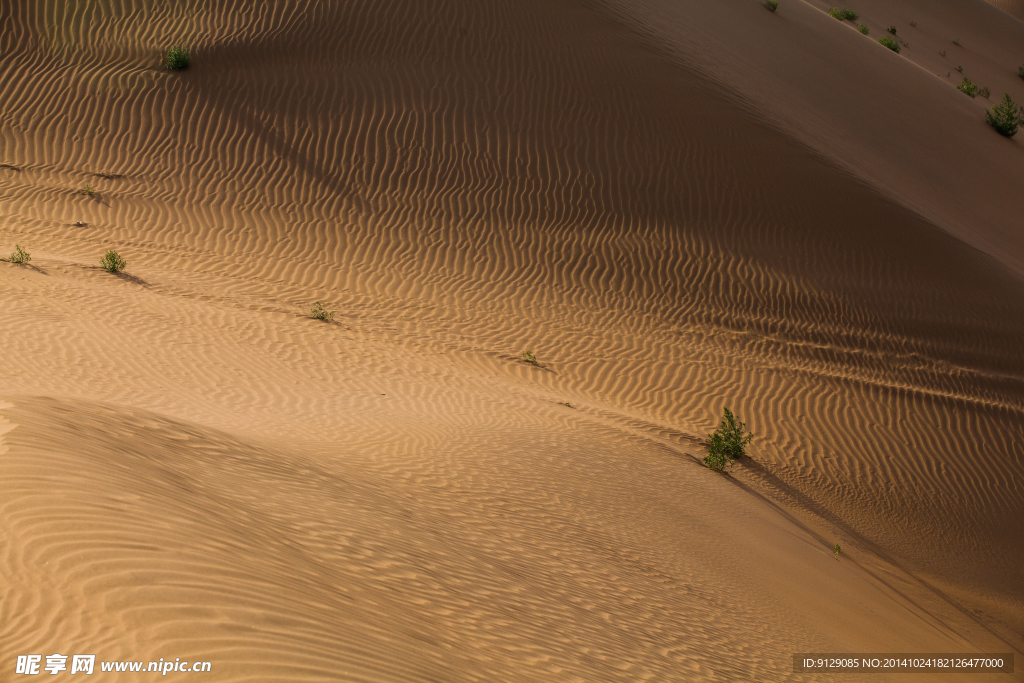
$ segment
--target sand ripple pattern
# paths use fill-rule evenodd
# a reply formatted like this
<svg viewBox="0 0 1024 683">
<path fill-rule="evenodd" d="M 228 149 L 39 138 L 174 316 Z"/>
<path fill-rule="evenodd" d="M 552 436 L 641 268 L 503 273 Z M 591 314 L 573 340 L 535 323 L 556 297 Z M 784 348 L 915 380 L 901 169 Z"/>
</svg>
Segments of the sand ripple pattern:
<svg viewBox="0 0 1024 683">
<path fill-rule="evenodd" d="M 3 393 L 72 399 L 87 414 L 96 403 L 149 410 L 173 423 L 215 429 L 207 447 L 251 468 L 272 468 L 278 444 L 304 444 L 319 457 L 358 457 L 367 473 L 411 488 L 456 487 L 486 520 L 504 509 L 500 489 L 523 483 L 472 470 L 453 450 L 501 455 L 501 441 L 535 414 L 546 432 L 602 424 L 593 449 L 654 448 L 691 456 L 725 404 L 739 411 L 757 432 L 755 459 L 822 514 L 1015 631 L 1024 631 L 1024 547 L 999 541 L 1024 521 L 1024 284 L 1006 269 L 737 108 L 731 96 L 664 56 L 589 1 L 268 1 L 248 9 L 226 2 L 24 1 L 7 3 L 0 45 L 7 67 L 0 85 L 0 248 L 31 240 L 35 269 L 1 265 L 0 350 L 21 369 L 0 379 Z M 220 582 L 181 589 L 229 595 L 240 565 L 259 562 L 266 584 L 245 584 L 255 612 L 288 615 L 238 661 L 299 644 L 280 635 L 317 633 L 315 603 L 350 609 L 316 581 L 358 587 L 359 562 L 336 574 L 345 543 L 296 512 L 253 470 L 239 477 L 238 494 L 260 497 L 285 528 L 302 528 L 302 542 L 272 535 L 273 553 L 257 551 L 255 505 L 221 498 L 204 508 L 219 538 L 250 537 L 239 558 L 219 557 Z M 741 601 L 695 596 L 680 587 L 654 607 L 696 615 L 669 638 L 637 612 L 619 616 L 636 638 L 618 660 L 678 664 L 688 649 L 682 637 Z M 466 644 L 451 640 L 429 656 L 401 650 L 388 676 L 397 680 L 485 680 L 501 668 L 468 656 Z M 422 562 L 440 573 L 498 566 L 516 576 L 515 538 L 470 560 L 489 535 L 486 521 L 459 520 L 473 527 L 448 556 Z M 515 590 L 484 582 L 469 587 L 497 596 L 487 611 L 458 621 L 478 639 L 545 663 L 546 654 L 495 633 Z M 612 672 L 596 661 L 547 671 L 557 680 L 663 679 L 670 668 Z M 581 619 L 580 643 L 599 636 L 602 606 L 555 614 L 537 605 L 530 617 L 550 628 Z M 180 74 L 158 69 L 160 50 L 179 40 L 193 49 L 194 65 Z M 378 610 L 398 615 L 424 586 L 417 584 L 388 604 L 358 604 L 360 630 Z M 106 277 L 94 263 L 112 245 L 126 255 L 133 280 Z M 350 521 L 368 513 L 334 493 L 306 505 Z M 187 517 L 168 486 L 146 491 L 147 509 Z M 313 299 L 331 300 L 341 314 L 333 327 L 300 317 Z M 340 629 L 304 642 L 305 651 L 352 651 Z M 383 570 L 402 544 L 372 553 L 374 530 L 365 529 L 360 552 Z M 564 441 L 539 435 L 524 453 L 580 453 Z M 172 584 L 207 570 L 198 554 L 178 566 Z M 579 555 L 573 581 L 601 572 L 597 556 Z M 403 636 L 373 635 L 401 649 L 430 631 L 421 625 Z M 423 597 L 443 623 L 456 598 Z M 514 362 L 526 347 L 538 352 L 547 370 Z M 128 652 L 109 624 L 83 624 L 79 635 L 107 633 Z M 97 467 L 110 443 L 96 439 L 84 467 Z M 715 644 L 738 646 L 728 628 L 709 628 Z M 301 485 L 289 472 L 273 472 L 285 492 Z M 302 545 L 324 546 L 320 559 L 300 558 Z M 521 500 L 514 517 L 541 526 Z M 602 540 L 604 554 L 637 530 Z M 957 547 L 954 558 L 931 551 L 938 543 Z M 111 565 L 104 587 L 125 582 Z M 123 467 L 150 467 L 126 452 Z M 631 649 L 658 642 L 661 655 Z M 92 198 L 75 193 L 86 182 L 97 190 Z M 985 590 L 963 588 L 983 573 Z M 453 497 L 438 508 L 461 515 Z M 187 535 L 165 530 L 183 549 Z M 251 438 L 225 446 L 228 433 Z M 239 454 L 269 449 L 251 462 Z M 477 485 L 494 499 L 471 497 Z"/>
</svg>

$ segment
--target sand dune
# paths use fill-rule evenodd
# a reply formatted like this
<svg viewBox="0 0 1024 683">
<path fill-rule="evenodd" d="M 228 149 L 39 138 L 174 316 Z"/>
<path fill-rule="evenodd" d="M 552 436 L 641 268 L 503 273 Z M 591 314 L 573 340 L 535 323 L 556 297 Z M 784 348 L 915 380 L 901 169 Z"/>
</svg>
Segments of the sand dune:
<svg viewBox="0 0 1024 683">
<path fill-rule="evenodd" d="M 820 539 L 791 522 L 757 497 L 642 438 L 610 437 L 605 428 L 549 411 L 515 424 L 442 425 L 448 448 L 441 448 L 420 430 L 388 439 L 387 460 L 380 459 L 380 436 L 353 431 L 353 446 L 315 457 L 256 445 L 149 413 L 72 402 L 24 398 L 3 413 L 16 427 L 6 436 L 4 513 L 10 542 L 3 554 L 12 600 L 4 600 L 4 654 L 38 649 L 41 639 L 72 651 L 100 650 L 109 658 L 152 660 L 172 654 L 215 663 L 217 679 L 476 680 L 492 679 L 634 680 L 716 676 L 741 679 L 776 676 L 789 665 L 786 648 L 909 647 L 925 642 L 953 651 L 1004 644 L 943 601 L 900 598 L 899 580 L 830 556 Z M 781 631 L 768 627 L 792 612 L 799 603 L 799 618 Z M 728 515 L 706 514 L 721 505 Z"/>
<path fill-rule="evenodd" d="M 1020 20 L 1024 21 L 1024 4 L 1019 0 L 989 0 L 991 4 Z"/>
<path fill-rule="evenodd" d="M 1002 139 L 983 123 L 987 102 L 956 91 L 958 71 L 1024 103 L 1024 24 L 983 2 L 863 2 L 870 38 L 827 16 L 825 3 L 782 2 L 774 15 L 755 2 L 669 3 L 661 0 L 270 2 L 247 12 L 228 2 L 14 2 L 0 40 L 9 68 L 1 86 L 0 249 L 28 248 L 30 265 L 0 264 L 3 432 L 0 461 L 0 656 L 92 648 L 108 660 L 176 656 L 214 661 L 216 680 L 795 680 L 789 657 L 799 651 L 1021 652 L 1024 645 L 1024 361 L 1024 255 L 1021 139 Z M 757 434 L 751 456 L 726 479 L 699 466 L 702 439 L 726 405 L 738 411 Z M 176 40 L 192 47 L 194 64 L 179 74 L 159 69 L 160 51 Z M 125 255 L 128 273 L 112 277 L 97 266 L 107 247 Z M 893 23 L 909 46 L 897 56 L 874 42 Z M 314 299 L 337 311 L 334 325 L 304 315 Z M 518 362 L 522 350 L 535 350 L 544 367 Z"/>
<path fill-rule="evenodd" d="M 1014 190 L 1021 163 L 1021 147 L 991 134 L 982 112 L 994 103 L 983 98 L 968 99 L 955 89 L 964 76 L 991 89 L 993 101 L 1008 91 L 1018 102 L 1024 99 L 1024 82 L 1016 73 L 1023 63 L 1024 26 L 980 0 L 929 2 L 867 0 L 856 5 L 871 33 L 870 40 L 856 32 L 854 22 L 838 22 L 827 15 L 831 2 L 787 3 L 767 19 L 758 4 L 734 0 L 716 4 L 714 12 L 697 3 L 680 3 L 667 0 L 613 0 L 607 5 L 636 26 L 644 37 L 701 73 L 735 97 L 739 105 L 758 117 L 763 117 L 886 195 L 964 241 L 1000 259 L 1019 272 L 1024 272 L 1024 251 L 1018 230 L 1024 209 L 1024 198 Z M 898 57 L 875 42 L 893 25 L 903 46 Z M 812 83 L 831 84 L 828 88 L 812 87 Z"/>
</svg>

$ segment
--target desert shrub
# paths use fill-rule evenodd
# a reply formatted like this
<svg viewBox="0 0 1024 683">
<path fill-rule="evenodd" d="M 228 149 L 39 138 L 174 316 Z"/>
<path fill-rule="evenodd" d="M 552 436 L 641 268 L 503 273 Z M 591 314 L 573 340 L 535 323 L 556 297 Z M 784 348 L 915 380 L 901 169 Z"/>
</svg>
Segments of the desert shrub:
<svg viewBox="0 0 1024 683">
<path fill-rule="evenodd" d="M 917 27 L 917 25 L 916 21 L 911 21 L 910 23 L 911 27 Z"/>
<path fill-rule="evenodd" d="M 722 436 L 727 452 L 733 459 L 739 459 L 745 455 L 745 447 L 753 440 L 753 434 L 747 432 L 746 424 L 738 420 L 729 409 L 725 408 L 723 412 L 723 417 L 718 429 L 715 433 Z"/>
<path fill-rule="evenodd" d="M 1022 67 L 1019 67 L 1018 74 L 1020 77 L 1020 78 L 1024 79 L 1024 66 L 1020 66 Z"/>
<path fill-rule="evenodd" d="M 1024 107 L 1018 107 L 1007 92 L 1001 104 L 995 106 L 990 110 L 986 112 L 987 123 L 1003 136 L 1012 137 L 1016 134 L 1020 125 L 1024 123 Z"/>
<path fill-rule="evenodd" d="M 118 273 L 124 270 L 126 263 L 122 257 L 117 252 L 112 250 L 108 250 L 103 257 L 100 262 L 101 267 L 109 273 Z"/>
<path fill-rule="evenodd" d="M 80 194 L 91 197 L 95 194 L 95 190 L 88 184 L 86 184 L 80 189 Z"/>
<path fill-rule="evenodd" d="M 181 46 L 173 46 L 165 53 L 164 66 L 170 70 L 182 70 L 186 68 L 190 65 L 190 55 L 188 50 Z"/>
<path fill-rule="evenodd" d="M 953 43 L 954 45 L 961 46 L 960 41 L 959 43 L 959 38 L 958 38 L 953 41 Z"/>
<path fill-rule="evenodd" d="M 897 53 L 900 53 L 900 47 L 897 41 L 887 35 L 880 38 L 878 42 L 885 47 Z"/>
<path fill-rule="evenodd" d="M 864 35 L 869 35 L 870 31 L 868 26 L 866 24 L 862 23 L 858 25 L 858 31 Z"/>
<path fill-rule="evenodd" d="M 977 86 L 970 81 L 967 77 L 964 77 L 963 81 L 961 85 L 957 86 L 957 89 L 971 97 L 974 98 L 977 96 Z"/>
<path fill-rule="evenodd" d="M 840 545 L 837 542 L 834 546 L 833 550 L 834 556 L 838 557 L 841 553 L 842 550 Z"/>
<path fill-rule="evenodd" d="M 859 17 L 859 15 L 856 11 L 845 8 L 841 9 L 834 7 L 829 10 L 829 15 L 834 18 L 841 21 L 847 20 L 856 21 Z"/>
<path fill-rule="evenodd" d="M 765 0 L 764 4 L 766 8 L 773 12 L 777 11 L 778 5 L 778 0 Z"/>
<path fill-rule="evenodd" d="M 534 365 L 539 365 L 539 361 L 532 351 L 528 350 L 521 353 L 521 359 L 525 362 Z"/>
<path fill-rule="evenodd" d="M 897 31 L 897 29 L 895 26 L 891 26 L 887 29 L 890 34 L 895 35 L 896 35 Z"/>
<path fill-rule="evenodd" d="M 18 245 L 16 245 L 16 250 L 10 255 L 9 262 L 17 264 L 24 264 L 31 261 L 31 255 Z"/>
<path fill-rule="evenodd" d="M 729 457 L 724 448 L 721 438 L 716 434 L 710 437 L 707 445 L 708 453 L 703 459 L 704 464 L 709 468 L 717 472 L 727 471 L 732 465 L 733 460 Z"/>
<path fill-rule="evenodd" d="M 334 312 L 326 310 L 323 302 L 316 301 L 311 308 L 310 315 L 315 319 L 327 322 L 333 322 L 334 318 Z"/>
<path fill-rule="evenodd" d="M 723 412 L 723 417 L 717 430 L 708 436 L 707 445 L 708 453 L 703 462 L 711 469 L 721 472 L 729 468 L 734 460 L 741 458 L 745 453 L 745 447 L 753 440 L 753 434 L 748 432 L 745 424 L 737 419 L 729 409 L 725 408 Z"/>
<path fill-rule="evenodd" d="M 963 72 L 963 68 L 962 66 L 958 66 L 956 70 L 960 73 L 962 74 Z"/>
<path fill-rule="evenodd" d="M 990 97 L 991 92 L 988 87 L 979 87 L 977 93 L 977 94 L 987 99 Z"/>
</svg>

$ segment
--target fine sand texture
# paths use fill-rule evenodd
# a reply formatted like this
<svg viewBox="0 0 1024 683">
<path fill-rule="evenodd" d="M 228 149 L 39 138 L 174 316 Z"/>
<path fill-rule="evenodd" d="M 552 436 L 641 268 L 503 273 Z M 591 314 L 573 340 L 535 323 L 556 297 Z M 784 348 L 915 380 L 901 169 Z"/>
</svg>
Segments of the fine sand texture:
<svg viewBox="0 0 1024 683">
<path fill-rule="evenodd" d="M 210 660 L 209 681 L 847 681 L 846 675 L 793 673 L 793 652 L 1016 653 L 1017 673 L 985 675 L 992 683 L 1024 679 L 1024 134 L 1007 140 L 985 125 L 983 112 L 1006 93 L 1024 104 L 1024 24 L 1017 0 L 867 0 L 856 6 L 871 35 L 828 16 L 828 2 L 783 0 L 773 14 L 757 0 L 267 0 L 258 4 L 214 0 L 8 0 L 0 17 L 0 256 L 25 247 L 31 263 L 0 262 L 0 668 L 12 672 L 18 654 L 95 653 L 98 660 Z M 757 435 L 729 476 L 704 468 L 702 442 L 727 406 Z M 191 48 L 192 66 L 178 73 L 161 68 L 161 53 L 177 42 Z M 120 275 L 99 268 L 104 250 L 116 249 L 128 263 Z M 891 24 L 908 45 L 898 55 L 876 43 Z M 992 90 L 989 100 L 956 91 L 964 75 Z M 331 323 L 309 317 L 314 300 L 336 313 Z M 932 681 L 974 681 L 978 674 L 925 674 Z M 857 681 L 903 681 L 906 675 L 856 674 Z"/>
<path fill-rule="evenodd" d="M 1023 21 L 1024 21 L 1024 0 L 987 0 L 993 5 L 999 8 L 1005 12 Z"/>
</svg>

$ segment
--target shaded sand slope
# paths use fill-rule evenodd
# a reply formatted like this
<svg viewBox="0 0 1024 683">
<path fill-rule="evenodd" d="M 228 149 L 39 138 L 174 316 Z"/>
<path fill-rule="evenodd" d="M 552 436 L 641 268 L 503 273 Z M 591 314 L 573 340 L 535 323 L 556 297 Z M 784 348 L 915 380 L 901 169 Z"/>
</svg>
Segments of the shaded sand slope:
<svg viewBox="0 0 1024 683">
<path fill-rule="evenodd" d="M 1024 82 L 1016 73 L 1024 63 L 1024 26 L 982 0 L 866 0 L 855 5 L 872 34 L 867 38 L 856 31 L 854 22 L 840 22 L 828 16 L 829 1 L 785 2 L 775 14 L 748 0 L 728 0 L 713 4 L 676 2 L 672 0 L 608 0 L 604 4 L 636 26 L 652 43 L 710 77 L 754 114 L 766 118 L 880 190 L 965 241 L 992 254 L 1019 272 L 1024 272 L 1024 242 L 1020 238 L 1020 218 L 1024 213 L 1024 196 L 1019 191 L 1020 170 L 1024 164 L 1024 146 L 995 135 L 985 123 L 984 111 L 1008 92 L 1019 103 L 1024 101 Z M 967 97 L 955 89 L 964 76 L 992 90 L 992 100 Z M 902 46 L 898 56 L 876 42 L 894 24 Z"/>
<path fill-rule="evenodd" d="M 633 680 L 700 663 L 699 678 L 728 666 L 713 643 L 746 642 L 762 679 L 784 678 L 795 643 L 843 649 L 1020 649 L 1024 623 L 1022 360 L 1024 297 L 1013 230 L 1021 196 L 1001 191 L 1021 149 L 978 124 L 982 106 L 807 5 L 777 15 L 728 1 L 687 19 L 651 3 L 629 7 L 630 24 L 594 2 L 270 3 L 259 13 L 240 13 L 230 4 L 17 3 L 5 25 L 0 50 L 12 56 L 0 89 L 3 150 L 1 248 L 22 244 L 34 254 L 30 268 L 1 263 L 0 348 L 13 367 L 0 386 L 23 413 L 9 439 L 23 469 L 3 480 L 14 500 L 27 478 L 97 470 L 96 491 L 142 490 L 132 518 L 168 543 L 184 547 L 178 527 L 199 528 L 216 570 L 204 584 L 195 561 L 140 550 L 123 561 L 169 565 L 152 589 L 189 583 L 172 601 L 193 606 L 236 589 L 241 612 L 158 618 L 132 643 L 129 605 L 103 610 L 74 637 L 101 633 L 126 656 L 163 649 L 175 629 L 209 635 L 210 652 L 233 653 L 232 676 L 263 656 L 297 677 L 288 649 L 326 623 L 323 646 L 353 664 L 351 679 L 481 678 L 512 669 L 523 678 Z M 759 93 L 733 77 L 756 52 L 691 50 L 673 29 L 701 20 L 687 40 L 753 45 L 796 15 L 808 36 L 778 44 L 781 73 L 797 60 L 781 46 L 804 45 L 803 66 L 766 122 L 748 112 Z M 3 557 L 25 577 L 38 569 L 33 536 L 59 533 L 30 520 L 99 516 L 91 553 L 126 523 L 112 512 L 29 497 Z M 904 88 L 930 135 L 905 137 L 903 114 L 851 119 L 845 138 L 826 136 L 850 101 L 833 86 L 840 57 L 853 82 Z M 730 484 L 688 460 L 725 405 L 735 408 L 759 434 L 752 455 Z M 624 545 L 651 570 L 623 579 L 580 536 L 560 550 L 543 526 L 560 518 L 602 534 L 601 549 Z M 125 582 L 98 560 L 82 575 L 50 578 L 68 605 L 88 582 Z M 194 48 L 195 64 L 180 75 L 157 70 L 154 55 L 179 38 Z M 939 165 L 934 129 L 962 131 L 972 155 Z M 65 620 L 52 615 L 21 630 L 19 645 L 72 635 Z M 173 465 L 174 482 L 203 467 L 211 484 L 170 506 L 179 484 L 151 487 Z M 485 558 L 496 538 L 517 563 L 499 592 Z M 577 618 L 563 611 L 571 593 L 592 605 L 596 618 L 551 644 Z M 108 277 L 93 264 L 112 245 L 128 259 L 130 276 Z M 656 576 L 729 595 L 727 602 L 705 602 L 661 585 Z M 255 499 L 277 511 L 250 530 L 222 509 L 259 512 Z M 315 298 L 340 311 L 336 326 L 302 317 Z M 255 550 L 263 537 L 306 558 L 275 561 Z M 423 526 L 376 521 L 400 502 Z M 249 640 L 237 630 L 257 613 L 272 623 Z M 811 597 L 838 595 L 850 613 L 831 614 Z M 945 194 L 956 176 L 974 217 Z M 514 362 L 525 347 L 536 351 L 546 370 Z M 988 22 L 990 6 L 970 2 L 965 19 Z M 191 431 L 209 450 L 170 447 Z M 834 541 L 842 542 L 852 566 L 827 554 Z M 340 601 L 345 590 L 362 596 L 350 613 Z M 779 517 L 758 496 L 774 500 L 793 518 Z M 658 41 L 634 28 L 662 24 Z M 302 490 L 307 470 L 325 484 Z M 346 528 L 357 528 L 358 544 L 344 546 Z M 7 593 L 31 595 L 32 578 Z M 98 190 L 92 198 L 74 194 L 86 182 Z M 161 594 L 150 592 L 140 602 L 158 608 Z M 807 124 L 794 112 L 814 100 Z M 358 492 L 331 488 L 355 479 Z M 448 641 L 423 641 L 442 628 Z"/>
<path fill-rule="evenodd" d="M 348 445 L 316 457 L 261 446 L 150 413 L 67 401 L 16 397 L 1 412 L 8 425 L 0 471 L 4 484 L 2 557 L 6 587 L 1 609 L 0 656 L 52 646 L 55 651 L 98 651 L 102 658 L 150 660 L 171 656 L 213 662 L 214 680 L 588 680 L 779 679 L 789 665 L 788 650 L 911 649 L 927 644 L 950 652 L 1002 645 L 947 604 L 903 594 L 905 577 L 883 575 L 852 561 L 835 561 L 819 539 L 738 486 L 643 439 L 628 438 L 556 407 L 499 425 L 489 417 L 455 419 L 434 412 L 432 430 L 447 437 L 442 445 L 408 432 L 382 440 L 375 429 L 352 422 Z M 494 393 L 491 399 L 519 416 L 527 406 Z M 398 409 L 390 417 L 407 424 L 419 418 Z M 387 458 L 366 456 L 386 445 Z M 706 514 L 723 505 L 728 514 Z"/>
</svg>

